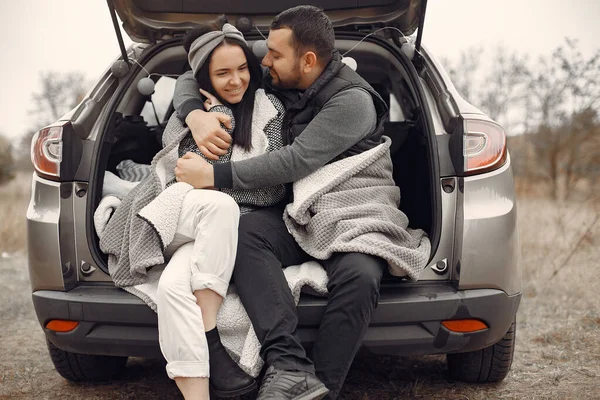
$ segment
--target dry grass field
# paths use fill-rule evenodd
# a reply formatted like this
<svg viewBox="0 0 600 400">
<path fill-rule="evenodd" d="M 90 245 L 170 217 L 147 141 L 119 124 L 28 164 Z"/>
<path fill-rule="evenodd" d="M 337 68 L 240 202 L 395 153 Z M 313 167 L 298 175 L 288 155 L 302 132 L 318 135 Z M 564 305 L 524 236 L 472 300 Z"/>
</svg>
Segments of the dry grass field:
<svg viewBox="0 0 600 400">
<path fill-rule="evenodd" d="M 519 226 L 522 246 L 523 296 L 517 320 L 517 344 L 512 371 L 502 383 L 491 385 L 472 385 L 452 381 L 446 374 L 444 357 L 436 356 L 417 358 L 380 357 L 376 358 L 360 357 L 353 365 L 341 398 L 350 400 L 387 399 L 440 399 L 472 400 L 495 399 L 600 399 L 600 275 L 598 271 L 600 256 L 600 203 L 583 201 L 558 204 L 542 197 L 526 197 L 519 200 Z M 54 370 L 46 352 L 43 334 L 35 318 L 30 298 L 25 255 L 21 252 L 24 242 L 24 216 L 27 205 L 29 186 L 27 182 L 13 182 L 8 186 L 0 187 L 0 252 L 10 253 L 0 257 L 0 320 L 0 336 L 5 350 L 0 353 L 0 399 L 179 399 L 175 385 L 166 376 L 163 362 L 158 360 L 131 359 L 123 379 L 103 384 L 72 384 L 61 378 Z"/>
<path fill-rule="evenodd" d="M 13 180 L 5 185 L 0 185 L 0 254 L 5 253 L 10 253 L 23 251 L 26 246 L 26 232 L 25 215 L 30 197 L 31 185 L 31 173 L 21 173 Z"/>
</svg>

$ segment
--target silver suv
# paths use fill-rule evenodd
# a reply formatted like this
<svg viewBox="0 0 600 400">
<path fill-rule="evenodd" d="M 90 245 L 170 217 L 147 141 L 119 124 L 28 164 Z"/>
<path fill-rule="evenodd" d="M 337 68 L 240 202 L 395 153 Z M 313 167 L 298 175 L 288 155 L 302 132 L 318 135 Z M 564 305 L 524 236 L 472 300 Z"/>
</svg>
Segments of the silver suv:
<svg viewBox="0 0 600 400">
<path fill-rule="evenodd" d="M 382 282 L 380 299 L 364 341 L 364 347 L 376 354 L 397 355 L 447 354 L 449 372 L 457 379 L 474 382 L 501 381 L 510 370 L 515 344 L 515 319 L 521 295 L 515 192 L 504 129 L 461 97 L 439 63 L 421 46 L 426 0 L 370 0 L 357 7 L 355 0 L 334 0 L 322 3 L 336 29 L 336 48 L 356 61 L 358 71 L 388 102 L 391 112 L 384 131 L 392 140 L 393 176 L 402 193 L 401 209 L 407 214 L 413 227 L 425 229 L 432 243 L 431 260 L 416 283 L 387 275 Z M 173 80 L 189 68 L 181 37 L 197 22 L 206 22 L 223 13 L 260 49 L 261 32 L 266 33 L 272 17 L 295 2 L 281 2 L 233 0 L 225 3 L 208 1 L 176 1 L 113 0 L 108 2 L 115 26 L 117 12 L 134 44 L 126 51 L 117 28 L 121 55 L 76 108 L 52 125 L 39 131 L 32 140 L 33 190 L 27 214 L 29 268 L 33 302 L 56 369 L 63 377 L 74 381 L 111 379 L 122 371 L 128 356 L 160 357 L 156 315 L 142 300 L 114 286 L 108 273 L 106 256 L 100 251 L 92 217 L 100 201 L 105 171 L 118 172 L 116 167 L 123 159 L 148 164 L 160 147 L 160 135 L 172 111 Z M 314 337 L 327 300 L 303 293 L 299 306 L 299 335 L 308 346 Z M 148 77 L 157 84 L 152 95 L 137 83 Z M 418 34 L 406 38 L 418 28 Z"/>
</svg>

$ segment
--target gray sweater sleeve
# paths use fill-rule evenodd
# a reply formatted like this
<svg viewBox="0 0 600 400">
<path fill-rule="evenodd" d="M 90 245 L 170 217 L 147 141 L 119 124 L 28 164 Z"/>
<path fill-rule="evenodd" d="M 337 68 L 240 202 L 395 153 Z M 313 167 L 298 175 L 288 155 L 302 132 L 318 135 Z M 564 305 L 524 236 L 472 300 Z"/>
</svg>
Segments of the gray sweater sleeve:
<svg viewBox="0 0 600 400">
<path fill-rule="evenodd" d="M 187 71 L 178 78 L 176 82 L 173 99 L 173 106 L 180 120 L 185 122 L 185 119 L 190 112 L 196 109 L 200 109 L 204 110 L 203 106 L 203 102 L 199 92 L 199 86 L 191 71 Z"/>
<path fill-rule="evenodd" d="M 333 96 L 292 144 L 251 159 L 214 165 L 215 187 L 228 187 L 248 189 L 277 185 L 296 181 L 310 174 L 329 162 L 339 155 L 370 134 L 376 129 L 376 112 L 371 95 L 363 89 L 353 88 L 341 92 Z"/>
</svg>

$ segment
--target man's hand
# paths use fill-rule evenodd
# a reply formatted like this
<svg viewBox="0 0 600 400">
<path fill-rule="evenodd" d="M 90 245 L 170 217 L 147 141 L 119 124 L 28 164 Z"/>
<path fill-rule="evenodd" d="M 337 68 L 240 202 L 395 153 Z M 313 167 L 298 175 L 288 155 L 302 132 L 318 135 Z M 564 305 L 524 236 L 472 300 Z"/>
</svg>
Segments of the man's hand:
<svg viewBox="0 0 600 400">
<path fill-rule="evenodd" d="M 187 115 L 185 122 L 191 130 L 194 139 L 201 153 L 210 160 L 217 160 L 221 155 L 225 155 L 231 145 L 232 139 L 231 135 L 221 128 L 221 122 L 230 129 L 231 125 L 231 118 L 225 114 L 214 112 L 210 113 L 200 110 L 194 110 Z"/>
<path fill-rule="evenodd" d="M 194 153 L 188 152 L 178 159 L 175 171 L 176 180 L 179 182 L 185 182 L 191 184 L 195 189 L 208 188 L 212 188 L 214 185 L 214 171 L 212 166 L 199 155 Z"/>
</svg>

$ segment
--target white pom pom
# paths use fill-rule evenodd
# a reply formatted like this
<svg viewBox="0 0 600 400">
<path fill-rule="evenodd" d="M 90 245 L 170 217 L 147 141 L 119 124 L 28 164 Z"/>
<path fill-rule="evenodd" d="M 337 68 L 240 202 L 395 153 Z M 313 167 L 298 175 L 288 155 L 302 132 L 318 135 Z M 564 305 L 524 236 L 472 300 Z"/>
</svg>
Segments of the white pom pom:
<svg viewBox="0 0 600 400">
<path fill-rule="evenodd" d="M 112 74 L 119 79 L 128 74 L 129 68 L 128 64 L 123 60 L 117 60 L 111 65 L 110 69 Z"/>
<path fill-rule="evenodd" d="M 401 47 L 401 51 L 406 55 L 409 60 L 413 60 L 415 52 L 415 46 L 411 43 L 404 43 Z"/>
<path fill-rule="evenodd" d="M 140 79 L 137 84 L 137 88 L 140 94 L 147 96 L 152 95 L 154 92 L 155 84 L 153 80 L 148 77 L 147 77 Z"/>
<path fill-rule="evenodd" d="M 341 61 L 347 65 L 353 70 L 356 71 L 357 69 L 357 63 L 355 59 L 351 57 L 343 57 Z"/>
<path fill-rule="evenodd" d="M 267 53 L 268 51 L 268 47 L 265 40 L 258 40 L 254 42 L 252 46 L 252 50 L 255 55 L 259 60 L 259 61 L 263 59 Z"/>
</svg>

